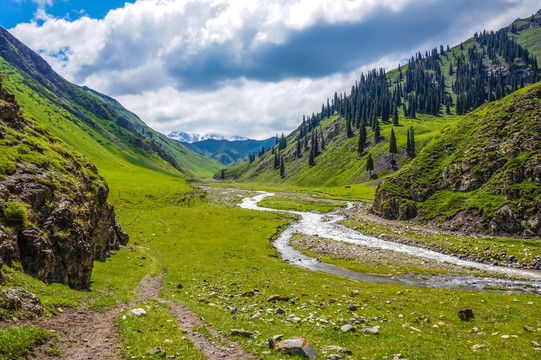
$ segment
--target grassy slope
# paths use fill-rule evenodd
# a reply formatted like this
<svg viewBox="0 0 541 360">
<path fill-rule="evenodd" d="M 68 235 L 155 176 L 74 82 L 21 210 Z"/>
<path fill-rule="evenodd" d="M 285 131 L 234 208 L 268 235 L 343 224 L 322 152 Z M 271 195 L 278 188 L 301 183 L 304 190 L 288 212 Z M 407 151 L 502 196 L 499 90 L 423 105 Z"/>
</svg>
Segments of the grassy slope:
<svg viewBox="0 0 541 360">
<path fill-rule="evenodd" d="M 539 83 L 516 92 L 500 100 L 482 107 L 468 115 L 429 144 L 410 165 L 397 175 L 382 183 L 378 193 L 386 193 L 390 196 L 405 201 L 414 201 L 422 217 L 429 219 L 439 216 L 441 220 L 450 218 L 460 211 L 478 209 L 490 219 L 496 210 L 506 203 L 517 215 L 529 210 L 541 201 L 540 185 L 526 180 L 521 174 L 527 173 L 526 169 L 535 169 L 540 160 L 539 147 L 539 113 L 540 103 L 538 96 L 541 87 Z M 466 183 L 471 180 L 477 182 L 475 189 L 467 192 L 451 191 L 450 186 L 458 182 Z M 467 172 L 460 170 L 461 166 L 468 168 Z M 382 204 L 382 210 L 387 205 Z"/>
<path fill-rule="evenodd" d="M 308 167 L 309 151 L 303 151 L 303 155 L 299 160 L 294 156 L 296 145 L 295 139 L 298 132 L 294 132 L 288 136 L 288 147 L 281 152 L 285 157 L 285 179 L 280 178 L 278 169 L 273 169 L 273 155 L 269 152 L 251 164 L 243 163 L 226 170 L 226 179 L 232 179 L 236 182 L 245 183 L 253 182 L 279 188 L 283 187 L 296 189 L 301 188 L 319 189 L 344 196 L 373 197 L 375 183 L 371 182 L 365 167 L 368 153 L 374 158 L 375 168 L 373 179 L 382 179 L 393 173 L 389 164 L 388 152 L 390 132 L 394 127 L 399 153 L 399 166 L 407 165 L 411 160 L 406 154 L 406 133 L 409 126 L 414 126 L 417 153 L 446 127 L 455 123 L 462 117 L 455 115 L 446 115 L 444 109 L 439 117 L 417 113 L 417 119 L 406 119 L 400 107 L 399 112 L 399 126 L 395 127 L 391 124 L 382 124 L 381 129 L 382 142 L 374 143 L 373 132 L 367 127 L 369 146 L 360 157 L 357 152 L 358 130 L 354 130 L 354 136 L 348 139 L 345 134 L 345 120 L 335 115 L 325 120 L 321 124 L 325 138 L 326 149 L 316 159 L 316 166 Z M 468 49 L 474 45 L 475 41 L 472 37 L 463 43 L 463 51 L 458 46 L 451 49 L 442 59 L 441 69 L 444 74 L 448 74 L 450 62 L 456 63 L 455 57 L 461 54 L 467 54 Z M 395 79 L 399 72 L 395 69 L 387 73 L 389 79 Z M 453 78 L 446 76 L 446 86 L 451 87 Z M 339 128 L 339 135 L 331 139 L 329 135 Z M 343 189 L 346 184 L 352 188 Z M 455 113 L 452 106 L 450 112 Z M 407 64 L 401 68 L 405 70 Z M 456 102 L 456 97 L 452 95 Z"/>
<path fill-rule="evenodd" d="M 541 39 L 541 26 L 538 25 L 541 20 L 541 13 L 539 12 L 534 15 L 535 22 L 537 26 L 532 26 L 531 17 L 528 17 L 524 19 L 518 19 L 513 23 L 520 29 L 516 35 L 512 34 L 511 36 L 521 45 L 527 48 L 531 54 L 535 55 L 539 63 L 541 64 L 541 41 L 538 39 Z"/>
</svg>

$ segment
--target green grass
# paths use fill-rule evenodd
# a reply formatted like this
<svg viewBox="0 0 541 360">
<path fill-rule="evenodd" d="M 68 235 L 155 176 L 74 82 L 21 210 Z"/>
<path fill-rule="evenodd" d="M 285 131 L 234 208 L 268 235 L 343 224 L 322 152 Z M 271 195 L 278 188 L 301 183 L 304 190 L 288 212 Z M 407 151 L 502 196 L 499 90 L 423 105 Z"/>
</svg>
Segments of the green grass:
<svg viewBox="0 0 541 360">
<path fill-rule="evenodd" d="M 400 286 L 370 284 L 326 274 L 309 271 L 281 262 L 269 241 L 286 221 L 272 214 L 251 211 L 203 202 L 190 207 L 175 205 L 165 197 L 159 199 L 151 199 L 145 204 L 123 204 L 118 207 L 119 218 L 131 234 L 138 234 L 131 239 L 157 251 L 168 271 L 164 279 L 165 288 L 162 295 L 173 301 L 178 301 L 192 308 L 209 324 L 226 334 L 232 327 L 261 332 L 261 336 L 254 340 L 239 338 L 235 339 L 264 359 L 278 359 L 284 356 L 268 352 L 265 338 L 280 333 L 290 336 L 302 336 L 307 338 L 318 348 L 334 344 L 350 348 L 356 357 L 379 358 L 401 352 L 406 357 L 444 359 L 450 358 L 479 359 L 495 355 L 511 359 L 536 356 L 529 342 L 537 338 L 536 334 L 526 333 L 521 329 L 525 325 L 540 328 L 538 298 L 527 294 L 511 295 L 477 292 L 409 288 Z M 351 318 L 344 307 L 351 302 L 360 304 L 358 315 L 368 320 L 369 325 L 381 325 L 380 336 L 342 334 L 337 328 L 342 320 Z M 325 320 L 307 320 L 298 324 L 291 324 L 278 315 L 265 313 L 266 309 L 279 307 L 306 319 L 312 313 Z M 458 320 L 457 311 L 464 307 L 473 307 L 477 317 L 472 324 Z M 295 302 L 267 303 L 266 298 L 274 293 L 293 297 Z M 258 296 L 251 298 L 242 297 L 241 292 L 255 288 L 259 290 Z M 323 299 L 329 302 L 331 298 L 338 299 L 327 308 L 320 307 L 319 302 Z M 520 336 L 509 341 L 491 333 L 496 333 Z M 477 343 L 487 344 L 487 348 L 475 352 L 470 348 Z M 422 329 L 421 333 L 403 328 L 404 323 Z M 430 323 L 419 323 L 416 317 L 429 317 Z M 474 334 L 470 332 L 475 325 L 485 334 Z M 259 311 L 263 314 L 258 320 L 249 318 Z M 230 308 L 235 306 L 240 310 L 232 317 Z M 352 297 L 352 290 L 360 290 L 360 295 Z M 433 328 L 440 320 L 446 324 Z M 184 285 L 183 290 L 176 289 L 179 283 Z M 248 311 L 249 305 L 254 305 L 254 310 Z M 445 345 L 445 353 L 439 350 Z"/>
<path fill-rule="evenodd" d="M 42 329 L 27 327 L 13 327 L 5 330 L 0 330 L 0 359 L 5 360 L 21 360 L 26 359 L 33 349 L 37 346 L 56 336 L 56 335 L 46 330 Z"/>
<path fill-rule="evenodd" d="M 121 355 L 127 359 L 135 358 L 140 359 L 162 359 L 171 356 L 175 356 L 175 358 L 194 359 L 204 359 L 206 358 L 199 350 L 195 349 L 191 341 L 184 336 L 182 329 L 178 327 L 178 320 L 171 315 L 168 311 L 167 306 L 159 302 L 151 300 L 132 308 L 142 308 L 146 311 L 146 315 L 136 316 L 130 316 L 127 311 L 121 312 L 116 322 L 119 327 L 119 334 L 123 342 L 120 351 Z M 163 351 L 153 354 L 149 354 L 153 349 L 159 347 Z"/>
<path fill-rule="evenodd" d="M 267 197 L 258 203 L 259 206 L 282 210 L 309 211 L 314 211 L 322 213 L 326 213 L 331 212 L 346 206 L 344 203 L 339 203 L 335 201 L 325 200 L 318 198 L 315 194 L 311 197 L 299 196 L 292 197 L 282 196 L 275 196 Z"/>
</svg>

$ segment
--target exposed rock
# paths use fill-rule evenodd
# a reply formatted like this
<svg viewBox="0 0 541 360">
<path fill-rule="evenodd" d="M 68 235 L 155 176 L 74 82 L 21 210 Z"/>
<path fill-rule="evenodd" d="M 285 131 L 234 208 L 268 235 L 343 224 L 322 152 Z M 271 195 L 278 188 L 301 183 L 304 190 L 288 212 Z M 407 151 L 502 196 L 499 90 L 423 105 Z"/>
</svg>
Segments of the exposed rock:
<svg viewBox="0 0 541 360">
<path fill-rule="evenodd" d="M 541 84 L 536 84 L 512 94 L 467 115 L 455 126 L 430 142 L 414 160 L 396 176 L 390 177 L 378 185 L 371 212 L 388 219 L 419 219 L 449 230 L 470 233 L 482 233 L 501 236 L 541 237 L 541 140 L 541 119 L 540 112 Z M 491 204 L 484 207 L 483 202 Z"/>
<path fill-rule="evenodd" d="M 350 304 L 347 306 L 347 310 L 350 311 L 355 311 L 357 310 L 357 306 L 354 304 Z"/>
<path fill-rule="evenodd" d="M 250 291 L 246 291 L 241 294 L 241 296 L 246 297 L 251 297 L 255 296 L 255 292 L 252 290 L 248 290 Z"/>
<path fill-rule="evenodd" d="M 270 296 L 269 296 L 267 300 L 268 302 L 281 301 L 289 301 L 290 299 L 289 297 L 285 297 L 278 294 L 274 294 Z"/>
<path fill-rule="evenodd" d="M 320 356 L 315 349 L 308 340 L 298 337 L 293 337 L 295 338 L 286 339 L 275 345 L 274 350 L 288 354 L 298 355 L 302 355 L 307 357 L 311 360 L 315 360 Z"/>
<path fill-rule="evenodd" d="M 470 308 L 467 308 L 460 310 L 458 313 L 459 318 L 464 321 L 468 321 L 474 318 L 474 314 L 472 309 Z"/>
<path fill-rule="evenodd" d="M 27 273 L 45 282 L 60 282 L 79 289 L 88 287 L 94 260 L 108 257 L 111 251 L 128 242 L 128 237 L 116 223 L 114 209 L 107 200 L 108 187 L 90 161 L 67 147 L 41 127 L 36 130 L 36 125 L 23 117 L 12 95 L 6 93 L 0 84 L 0 132 L 7 128 L 11 129 L 11 135 L 15 131 L 20 137 L 9 135 L 13 146 L 22 147 L 32 160 L 27 162 L 20 159 L 2 175 L 0 182 L 0 261 L 9 265 L 13 262 L 19 262 Z M 4 156 L 0 146 L 0 158 Z"/>
<path fill-rule="evenodd" d="M 16 288 L 17 289 L 5 289 L 0 291 L 0 309 L 9 312 L 10 315 L 15 315 L 22 318 L 29 318 L 40 317 L 43 313 L 43 308 L 39 299 L 33 294 L 24 290 Z"/>
</svg>

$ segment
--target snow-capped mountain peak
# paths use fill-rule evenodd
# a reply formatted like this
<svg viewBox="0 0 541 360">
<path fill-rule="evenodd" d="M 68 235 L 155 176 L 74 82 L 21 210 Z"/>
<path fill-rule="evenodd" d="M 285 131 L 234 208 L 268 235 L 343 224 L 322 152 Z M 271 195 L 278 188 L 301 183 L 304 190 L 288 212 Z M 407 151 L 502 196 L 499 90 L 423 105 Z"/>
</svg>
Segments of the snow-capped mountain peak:
<svg viewBox="0 0 541 360">
<path fill-rule="evenodd" d="M 193 143 L 202 141 L 210 139 L 215 140 L 241 141 L 245 140 L 249 140 L 249 138 L 241 136 L 225 136 L 213 134 L 200 134 L 181 132 L 170 132 L 167 136 L 172 139 L 180 142 L 187 143 Z"/>
</svg>

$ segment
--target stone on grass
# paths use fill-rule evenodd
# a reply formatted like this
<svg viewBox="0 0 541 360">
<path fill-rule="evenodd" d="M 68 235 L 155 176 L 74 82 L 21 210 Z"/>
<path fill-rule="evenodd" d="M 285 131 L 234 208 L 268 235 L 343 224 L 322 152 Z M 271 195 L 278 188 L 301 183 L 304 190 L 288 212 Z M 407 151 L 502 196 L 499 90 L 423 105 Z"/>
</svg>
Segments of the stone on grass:
<svg viewBox="0 0 541 360">
<path fill-rule="evenodd" d="M 251 290 L 243 292 L 241 296 L 246 297 L 251 297 L 255 296 L 255 291 Z"/>
<path fill-rule="evenodd" d="M 137 316 L 146 315 L 146 311 L 144 309 L 140 308 L 136 308 L 131 310 L 128 312 L 128 315 L 133 316 Z"/>
<path fill-rule="evenodd" d="M 38 317 L 43 315 L 43 308 L 39 299 L 34 294 L 18 288 L 13 289 L 9 288 L 10 289 L 1 290 L 0 295 L 0 302 L 3 308 L 10 310 L 14 312 L 19 312 L 22 316 L 22 318 L 31 318 Z"/>
<path fill-rule="evenodd" d="M 342 355 L 336 354 L 331 354 L 326 357 L 326 360 L 342 360 L 344 359 Z"/>
<path fill-rule="evenodd" d="M 163 352 L 162 351 L 161 347 L 156 347 L 152 349 L 153 350 L 148 351 L 148 355 L 153 355 L 159 353 Z"/>
<path fill-rule="evenodd" d="M 375 326 L 373 327 L 367 327 L 362 329 L 361 332 L 364 333 L 369 333 L 378 335 L 379 333 L 379 326 Z"/>
<path fill-rule="evenodd" d="M 284 340 L 274 346 L 274 350 L 288 354 L 298 355 L 302 355 L 307 357 L 311 360 L 315 360 L 320 356 L 315 349 L 308 340 L 298 337 L 288 339 Z"/>
<path fill-rule="evenodd" d="M 347 325 L 343 325 L 340 330 L 343 332 L 354 332 L 356 329 L 356 327 L 349 324 L 345 324 Z"/>
<path fill-rule="evenodd" d="M 541 348 L 541 344 L 538 343 L 534 341 L 532 341 L 531 344 L 534 348 Z"/>
<path fill-rule="evenodd" d="M 470 308 L 467 308 L 460 310 L 458 313 L 459 318 L 464 321 L 468 321 L 474 318 L 473 310 Z"/>
<path fill-rule="evenodd" d="M 354 304 L 350 304 L 347 306 L 347 310 L 350 311 L 355 311 L 357 310 L 357 306 Z"/>
</svg>

